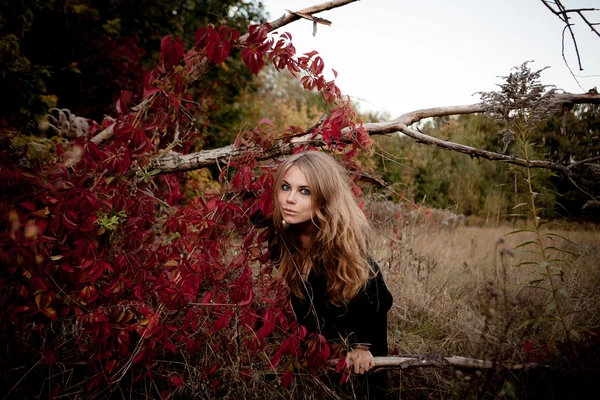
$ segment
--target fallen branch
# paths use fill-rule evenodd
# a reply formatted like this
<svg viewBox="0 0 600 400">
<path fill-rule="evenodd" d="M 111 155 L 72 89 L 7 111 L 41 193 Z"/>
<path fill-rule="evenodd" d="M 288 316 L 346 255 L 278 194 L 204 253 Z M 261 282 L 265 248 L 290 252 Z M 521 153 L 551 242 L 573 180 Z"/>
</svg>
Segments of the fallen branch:
<svg viewBox="0 0 600 400">
<path fill-rule="evenodd" d="M 511 370 L 526 370 L 535 368 L 544 367 L 544 365 L 536 363 L 517 363 L 501 361 L 502 362 L 495 362 L 488 360 L 475 359 L 458 356 L 442 357 L 438 355 L 428 356 L 430 355 L 421 355 L 417 356 L 396 356 L 374 357 L 375 363 L 375 368 L 397 368 L 434 367 L 445 367 L 449 366 L 462 368 L 475 369 L 486 369 L 501 368 Z"/>
<path fill-rule="evenodd" d="M 468 114 L 483 113 L 485 110 L 481 102 L 476 104 L 457 106 L 440 107 L 423 109 L 409 112 L 395 118 L 392 122 L 408 125 L 413 124 L 423 119 L 433 117 L 440 117 L 452 115 L 461 115 Z M 587 93 L 581 94 L 562 93 L 553 95 L 553 102 L 560 104 L 600 104 L 600 95 L 592 90 Z"/>
<path fill-rule="evenodd" d="M 524 167 L 528 163 L 531 168 L 538 168 L 551 170 L 559 173 L 571 180 L 587 187 L 593 186 L 596 182 L 590 182 L 577 175 L 572 167 L 548 161 L 536 160 L 528 161 L 514 156 L 477 148 L 439 139 L 421 132 L 410 125 L 426 118 L 465 114 L 481 113 L 485 110 L 481 104 L 459 106 L 439 107 L 413 111 L 402 115 L 391 121 L 375 123 L 367 123 L 362 126 L 370 135 L 387 135 L 400 132 L 420 143 L 437 146 L 443 149 L 462 153 L 474 157 L 506 162 Z M 158 173 L 168 173 L 188 171 L 218 164 L 250 155 L 259 160 L 274 158 L 282 155 L 291 154 L 294 148 L 307 145 L 321 146 L 326 144 L 320 136 L 315 137 L 309 132 L 298 136 L 287 142 L 278 142 L 275 147 L 267 151 L 259 147 L 245 148 L 236 148 L 232 145 L 212 150 L 204 150 L 196 153 L 185 155 L 169 155 L 152 159 L 149 168 Z M 553 97 L 553 101 L 560 104 L 600 104 L 600 94 L 590 92 L 583 94 L 558 94 Z M 347 137 L 345 143 L 351 143 L 350 128 L 345 128 L 342 132 L 342 137 Z"/>
</svg>

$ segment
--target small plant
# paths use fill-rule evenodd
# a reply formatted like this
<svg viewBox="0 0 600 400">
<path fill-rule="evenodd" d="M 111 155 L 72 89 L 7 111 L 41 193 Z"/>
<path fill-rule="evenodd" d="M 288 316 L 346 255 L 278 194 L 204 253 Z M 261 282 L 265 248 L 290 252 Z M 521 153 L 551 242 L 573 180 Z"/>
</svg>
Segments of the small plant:
<svg viewBox="0 0 600 400">
<path fill-rule="evenodd" d="M 115 230 L 119 224 L 123 222 L 127 216 L 126 212 L 123 209 L 117 212 L 105 213 L 98 211 L 98 220 L 95 222 L 103 229 L 111 231 Z"/>
<path fill-rule="evenodd" d="M 527 233 L 530 237 L 517 245 L 515 249 L 522 249 L 534 255 L 535 260 L 521 262 L 516 266 L 537 265 L 543 278 L 530 281 L 528 286 L 549 292 L 550 297 L 545 306 L 545 311 L 537 320 L 558 321 L 563 328 L 566 339 L 577 359 L 577 354 L 573 342 L 574 333 L 567 320 L 562 300 L 570 295 L 561 287 L 564 280 L 563 261 L 560 255 L 568 252 L 549 243 L 559 238 L 569 242 L 566 238 L 555 233 L 545 231 L 541 228 L 552 223 L 543 217 L 546 208 L 540 206 L 545 188 L 538 188 L 535 183 L 542 173 L 535 172 L 530 163 L 536 155 L 536 143 L 532 133 L 535 127 L 558 112 L 559 108 L 550 101 L 550 97 L 555 93 L 555 87 L 540 84 L 540 77 L 545 68 L 537 71 L 530 71 L 529 62 L 525 62 L 512 73 L 505 77 L 505 82 L 499 85 L 500 91 L 480 93 L 487 115 L 505 126 L 500 132 L 504 145 L 504 153 L 510 152 L 510 146 L 513 141 L 525 162 L 525 167 L 516 167 L 512 170 L 521 177 L 521 182 L 517 185 L 520 189 L 520 194 L 524 197 L 524 201 L 514 206 L 515 213 L 509 216 L 525 218 L 533 223 L 531 227 L 514 231 L 510 234 Z"/>
</svg>

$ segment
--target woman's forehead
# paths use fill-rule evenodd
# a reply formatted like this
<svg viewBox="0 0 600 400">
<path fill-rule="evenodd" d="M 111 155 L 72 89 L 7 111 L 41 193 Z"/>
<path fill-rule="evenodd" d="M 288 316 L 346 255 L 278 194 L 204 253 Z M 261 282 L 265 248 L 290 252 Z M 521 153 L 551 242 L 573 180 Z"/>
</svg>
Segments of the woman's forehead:
<svg viewBox="0 0 600 400">
<path fill-rule="evenodd" d="M 293 165 L 283 174 L 283 179 L 289 183 L 299 186 L 308 186 L 308 180 L 305 174 L 298 166 Z"/>
</svg>

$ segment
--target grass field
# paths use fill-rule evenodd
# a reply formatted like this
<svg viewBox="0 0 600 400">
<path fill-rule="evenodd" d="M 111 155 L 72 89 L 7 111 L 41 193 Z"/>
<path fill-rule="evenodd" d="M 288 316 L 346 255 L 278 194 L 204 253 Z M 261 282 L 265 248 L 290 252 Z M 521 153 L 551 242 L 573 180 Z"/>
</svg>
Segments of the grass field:
<svg viewBox="0 0 600 400">
<path fill-rule="evenodd" d="M 395 300 L 389 318 L 389 348 L 399 354 L 436 354 L 440 356 L 456 355 L 497 361 L 532 362 L 548 365 L 552 372 L 509 372 L 501 368 L 485 372 L 419 368 L 393 373 L 392 384 L 398 398 L 578 398 L 581 388 L 598 387 L 600 313 L 600 231 L 595 230 L 546 229 L 556 235 L 543 243 L 566 251 L 551 250 L 553 258 L 560 259 L 552 262 L 555 290 L 559 292 L 558 311 L 552 296 L 549 280 L 540 266 L 539 246 L 531 245 L 514 250 L 518 244 L 535 238 L 531 232 L 509 234 L 522 228 L 499 224 L 495 227 L 471 226 L 466 218 L 448 218 L 447 213 L 426 218 L 381 218 L 389 205 L 369 204 L 370 210 L 375 217 L 378 233 L 372 244 L 372 250 L 381 267 Z M 517 267 L 525 260 L 533 263 Z M 593 374 L 572 372 L 591 370 Z M 571 384 L 582 380 L 575 388 Z M 567 330 L 572 344 L 567 341 Z"/>
</svg>

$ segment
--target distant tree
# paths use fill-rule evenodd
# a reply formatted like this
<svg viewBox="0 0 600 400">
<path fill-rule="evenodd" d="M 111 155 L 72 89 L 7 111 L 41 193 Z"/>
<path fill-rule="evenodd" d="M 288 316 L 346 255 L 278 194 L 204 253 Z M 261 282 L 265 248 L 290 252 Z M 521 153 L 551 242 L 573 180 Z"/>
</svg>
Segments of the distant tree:
<svg viewBox="0 0 600 400">
<path fill-rule="evenodd" d="M 592 104 L 566 106 L 561 113 L 538 127 L 536 134 L 539 138 L 540 151 L 550 160 L 565 166 L 576 165 L 590 179 L 598 179 L 600 172 L 597 161 L 600 160 L 600 106 Z M 600 220 L 599 204 L 590 201 L 590 196 L 575 189 L 570 181 L 561 175 L 556 175 L 549 178 L 548 184 L 561 195 L 559 202 L 564 208 L 561 212 L 572 218 L 582 218 Z"/>
<path fill-rule="evenodd" d="M 42 115 L 51 106 L 70 109 L 74 114 L 100 121 L 105 114 L 114 116 L 115 104 L 123 90 L 133 91 L 132 101 L 141 100 L 144 75 L 158 60 L 161 39 L 166 35 L 181 37 L 186 47 L 193 45 L 195 31 L 201 26 L 227 22 L 228 26 L 244 31 L 252 23 L 264 23 L 264 10 L 260 2 L 235 0 L 139 0 L 111 0 L 107 1 L 85 0 L 14 1 L 0 0 L 0 50 L 2 54 L 0 65 L 0 112 L 11 126 L 31 126 L 32 117 Z M 231 118 L 238 122 L 242 119 L 238 112 L 227 105 L 247 86 L 253 86 L 251 72 L 241 66 L 240 57 L 227 63 L 228 68 L 215 68 L 210 73 L 211 77 L 193 93 L 194 100 L 200 104 L 197 113 L 205 129 L 213 120 L 216 126 L 213 131 L 204 129 L 207 136 L 222 133 L 218 125 Z M 210 82 L 217 80 L 228 84 L 216 86 Z"/>
</svg>

